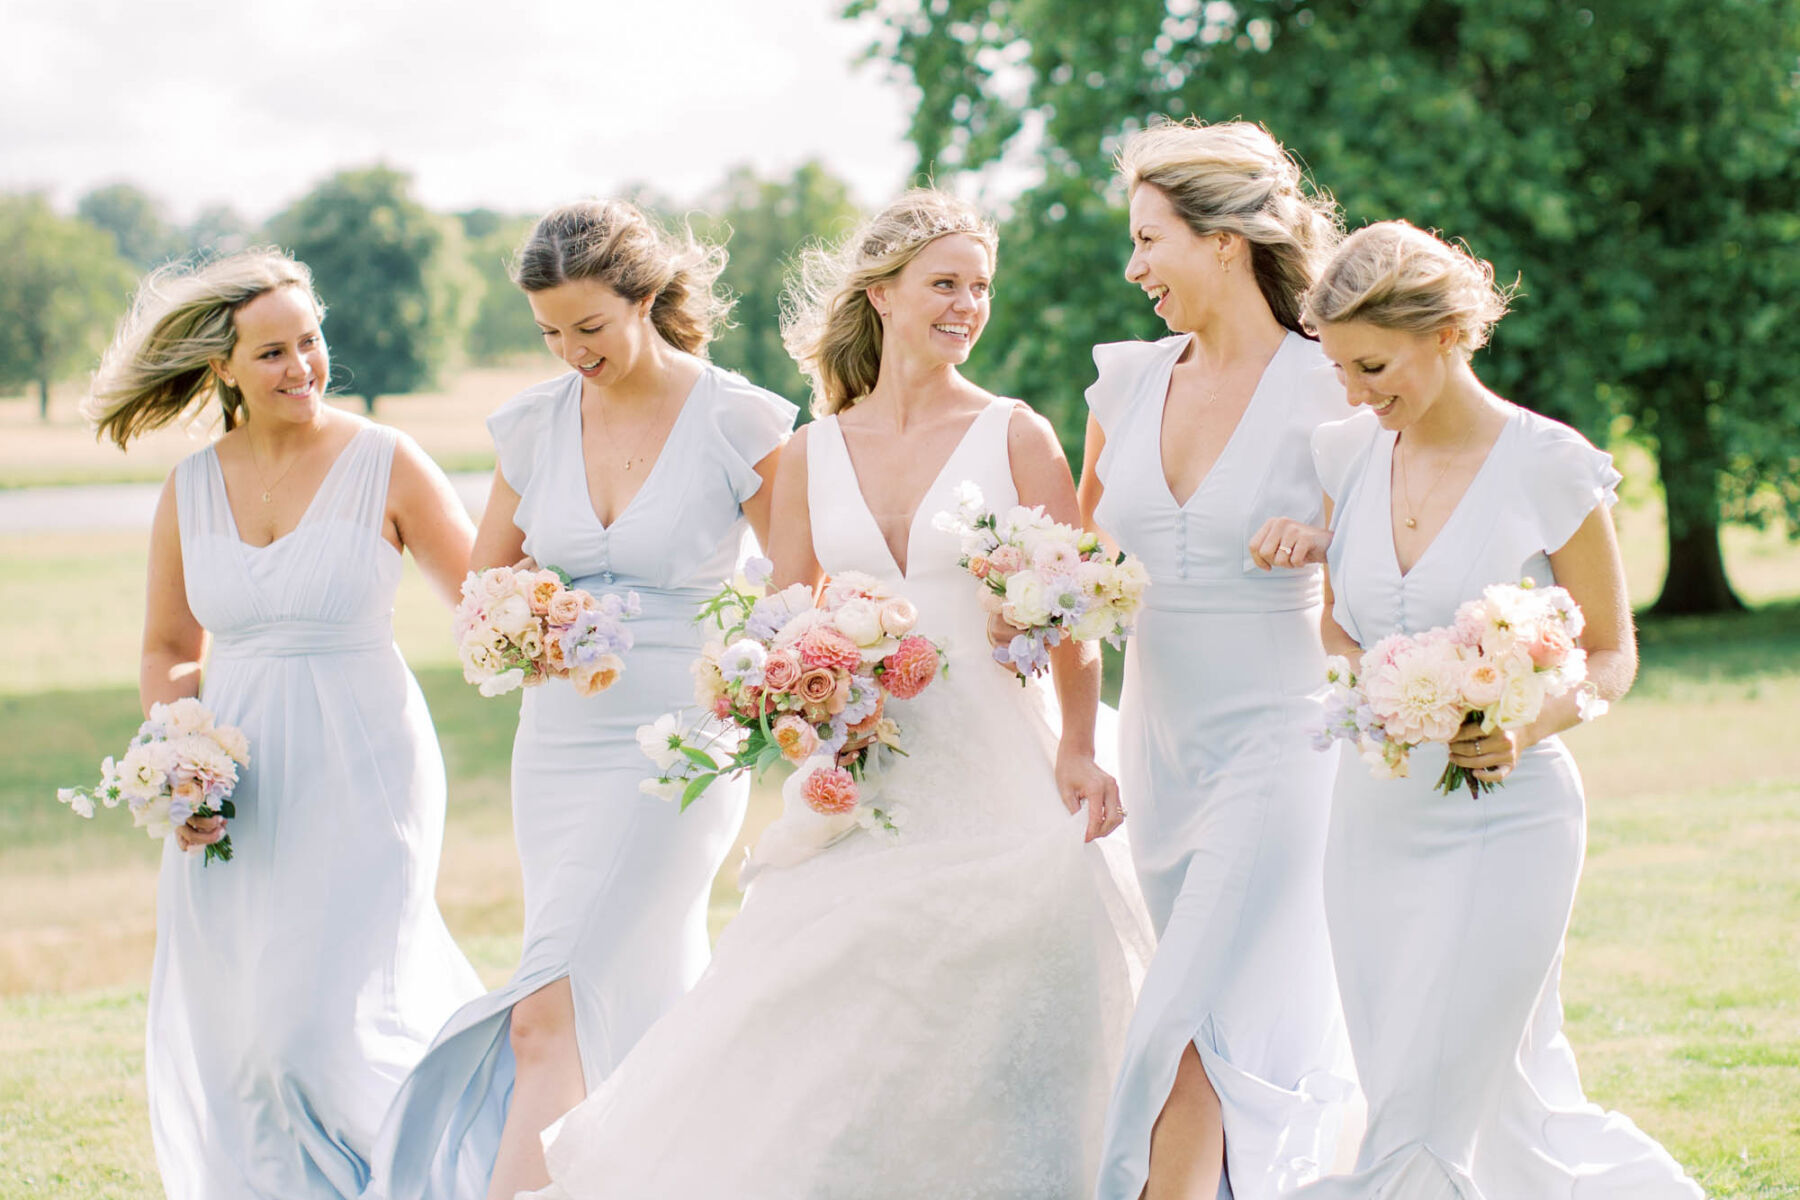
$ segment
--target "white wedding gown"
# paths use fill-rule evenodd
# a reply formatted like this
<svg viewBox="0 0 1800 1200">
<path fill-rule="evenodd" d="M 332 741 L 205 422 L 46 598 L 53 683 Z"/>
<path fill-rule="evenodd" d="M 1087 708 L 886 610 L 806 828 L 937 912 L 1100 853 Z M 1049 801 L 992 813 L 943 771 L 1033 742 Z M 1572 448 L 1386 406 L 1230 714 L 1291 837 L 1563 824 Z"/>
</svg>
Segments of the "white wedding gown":
<svg viewBox="0 0 1800 1200">
<path fill-rule="evenodd" d="M 957 538 L 931 526 L 961 480 L 973 480 L 997 508 L 1016 503 L 1006 444 L 1012 401 L 997 401 L 976 418 L 921 503 L 909 535 L 907 576 L 902 576 L 863 500 L 835 418 L 815 423 L 807 444 L 812 531 L 817 558 L 827 572 L 866 571 L 918 605 L 921 631 L 949 649 L 950 671 L 914 701 L 891 705 L 911 752 L 882 781 L 882 805 L 904 814 L 900 835 L 859 830 L 798 866 L 763 870 L 697 986 L 652 1028 L 606 1082 L 546 1135 L 552 1184 L 537 1200 L 655 1197 L 665 1200 L 917 1200 L 924 1197 L 1036 1200 L 1084 1196 L 1092 1190 L 1106 1105 L 1149 938 L 1121 849 L 1083 842 L 1085 816 L 1066 813 L 1057 795 L 1044 688 L 1021 684 L 991 660 L 975 581 L 957 566 Z"/>
</svg>

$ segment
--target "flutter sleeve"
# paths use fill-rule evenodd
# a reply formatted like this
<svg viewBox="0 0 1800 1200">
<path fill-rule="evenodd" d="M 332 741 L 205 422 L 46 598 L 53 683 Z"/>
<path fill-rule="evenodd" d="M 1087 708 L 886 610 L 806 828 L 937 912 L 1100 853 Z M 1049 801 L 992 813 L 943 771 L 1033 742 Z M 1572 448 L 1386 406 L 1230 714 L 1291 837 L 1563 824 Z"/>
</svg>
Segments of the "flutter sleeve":
<svg viewBox="0 0 1800 1200">
<path fill-rule="evenodd" d="M 758 493 L 764 481 L 755 467 L 790 434 L 798 414 L 798 407 L 774 393 L 754 385 L 734 373 L 721 370 L 715 374 L 718 387 L 710 413 L 713 436 L 709 440 L 726 475 L 732 495 L 740 505 Z"/>
<path fill-rule="evenodd" d="M 1096 379 L 1086 390 L 1085 397 L 1089 410 L 1099 425 L 1107 443 L 1095 468 L 1103 482 L 1115 442 L 1142 390 L 1146 375 L 1163 356 L 1179 353 L 1175 343 L 1186 340 L 1183 336 L 1155 342 L 1128 341 L 1095 345 L 1092 352 L 1097 371 Z"/>
<path fill-rule="evenodd" d="M 521 497 L 528 489 L 544 439 L 546 420 L 554 399 L 554 388 L 559 381 L 537 386 L 515 395 L 488 417 L 486 424 L 495 447 L 500 472 L 508 485 Z"/>
<path fill-rule="evenodd" d="M 1343 420 L 1321 423 L 1311 434 L 1311 453 L 1314 470 L 1323 491 L 1339 508 L 1347 491 L 1373 446 L 1380 427 L 1374 413 L 1362 412 Z"/>
<path fill-rule="evenodd" d="M 1623 479 L 1610 454 L 1595 447 L 1581 433 L 1562 423 L 1538 416 L 1533 422 L 1529 467 L 1533 495 L 1531 500 L 1537 516 L 1541 547 L 1547 555 L 1563 548 L 1597 506 L 1616 504 L 1618 483 Z"/>
</svg>

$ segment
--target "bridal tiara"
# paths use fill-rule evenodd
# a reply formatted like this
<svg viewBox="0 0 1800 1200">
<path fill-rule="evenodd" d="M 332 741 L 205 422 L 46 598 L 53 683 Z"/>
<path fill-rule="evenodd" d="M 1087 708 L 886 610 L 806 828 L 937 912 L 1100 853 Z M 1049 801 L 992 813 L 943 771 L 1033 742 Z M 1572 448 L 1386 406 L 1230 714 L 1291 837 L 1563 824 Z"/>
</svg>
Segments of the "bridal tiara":
<svg viewBox="0 0 1800 1200">
<path fill-rule="evenodd" d="M 865 251 L 873 257 L 882 258 L 952 233 L 966 233 L 980 235 L 989 231 L 988 223 L 979 216 L 964 214 L 938 214 L 922 224 L 910 226 L 904 234 L 873 246 Z"/>
</svg>

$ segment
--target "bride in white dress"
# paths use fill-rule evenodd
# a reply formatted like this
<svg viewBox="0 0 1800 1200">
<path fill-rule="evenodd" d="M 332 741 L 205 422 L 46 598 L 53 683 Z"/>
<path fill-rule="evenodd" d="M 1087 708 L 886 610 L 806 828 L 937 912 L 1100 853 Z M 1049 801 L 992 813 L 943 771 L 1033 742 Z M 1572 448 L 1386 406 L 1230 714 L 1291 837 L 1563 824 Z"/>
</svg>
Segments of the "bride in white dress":
<svg viewBox="0 0 1800 1200">
<path fill-rule="evenodd" d="M 889 206 L 834 255 L 816 254 L 788 339 L 817 382 L 822 417 L 794 437 L 776 480 L 773 544 L 778 584 L 862 570 L 915 602 L 921 631 L 948 648 L 949 672 L 917 700 L 894 705 L 910 755 L 882 779 L 881 804 L 903 814 L 899 835 L 859 830 L 803 863 L 761 872 L 698 985 L 647 1033 L 607 1082 L 547 1134 L 551 1184 L 539 1200 L 608 1196 L 752 1200 L 1079 1197 L 1092 1188 L 1107 1097 L 1149 940 L 1140 902 L 1097 841 L 1121 820 L 1114 783 L 1092 760 L 1098 657 L 1073 644 L 1058 651 L 1053 667 L 1065 736 L 1058 740 L 1047 717 L 1046 688 L 1025 686 L 991 659 L 975 582 L 957 565 L 958 539 L 932 525 L 963 480 L 978 483 L 991 506 L 1041 502 L 1058 520 L 1076 521 L 1074 486 L 1050 427 L 1019 403 L 990 397 L 957 374 L 987 319 L 995 234 L 977 214 L 948 196 L 919 190 Z"/>
</svg>

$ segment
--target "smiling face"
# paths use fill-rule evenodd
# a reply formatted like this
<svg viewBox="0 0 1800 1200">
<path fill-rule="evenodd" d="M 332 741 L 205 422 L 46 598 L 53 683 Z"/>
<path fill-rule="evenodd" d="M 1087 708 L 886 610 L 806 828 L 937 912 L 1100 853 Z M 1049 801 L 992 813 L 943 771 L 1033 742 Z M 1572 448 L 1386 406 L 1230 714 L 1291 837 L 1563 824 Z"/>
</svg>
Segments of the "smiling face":
<svg viewBox="0 0 1800 1200">
<path fill-rule="evenodd" d="M 1196 235 L 1161 189 L 1151 184 L 1140 184 L 1131 195 L 1129 214 L 1133 251 L 1125 272 L 1126 279 L 1144 290 L 1172 332 L 1192 332 L 1204 326 L 1224 293 L 1222 260 L 1229 257 L 1233 240 L 1230 234 Z"/>
<path fill-rule="evenodd" d="M 644 356 L 650 340 L 658 336 L 648 318 L 651 300 L 633 302 L 596 280 L 572 280 L 544 290 L 527 292 L 527 300 L 549 350 L 586 378 L 604 387 L 625 378 Z"/>
<path fill-rule="evenodd" d="M 1320 347 L 1335 367 L 1351 404 L 1371 407 L 1385 429 L 1401 430 L 1419 420 L 1444 392 L 1451 379 L 1455 356 L 1456 330 L 1448 327 L 1428 334 L 1390 329 L 1363 321 L 1321 324 L 1318 329 Z"/>
<path fill-rule="evenodd" d="M 974 236 L 958 233 L 940 237 L 927 244 L 894 278 L 868 288 L 869 298 L 883 318 L 884 352 L 900 353 L 915 361 L 959 365 L 965 361 L 989 318 L 993 267 L 987 247 Z"/>
<path fill-rule="evenodd" d="M 229 358 L 212 363 L 215 373 L 241 392 L 250 420 L 308 422 L 317 419 L 329 380 L 329 356 L 320 328 L 320 314 L 304 288 L 283 285 L 262 293 L 239 308 L 233 317 L 237 338 Z"/>
</svg>

